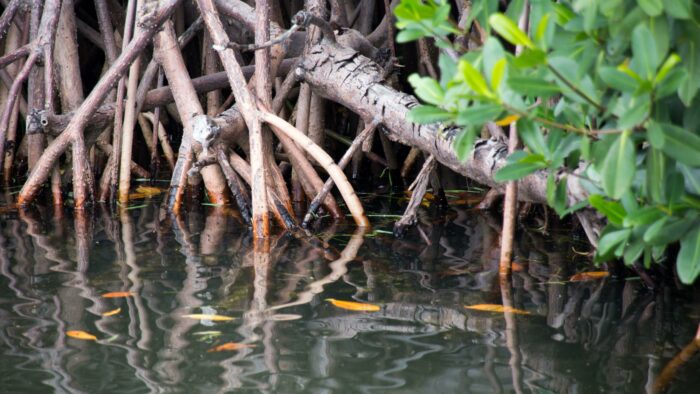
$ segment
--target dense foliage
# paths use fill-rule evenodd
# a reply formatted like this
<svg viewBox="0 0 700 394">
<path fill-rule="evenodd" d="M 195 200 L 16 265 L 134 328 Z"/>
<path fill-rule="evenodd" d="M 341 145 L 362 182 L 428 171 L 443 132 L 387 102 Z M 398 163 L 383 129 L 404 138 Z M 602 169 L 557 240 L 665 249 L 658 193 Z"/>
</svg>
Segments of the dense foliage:
<svg viewBox="0 0 700 394">
<path fill-rule="evenodd" d="M 679 252 L 674 254 L 678 276 L 685 283 L 692 283 L 700 273 L 700 6 L 691 0 L 530 0 L 525 32 L 517 23 L 524 11 L 525 0 L 511 0 L 504 10 L 499 0 L 472 0 L 468 22 L 462 30 L 452 21 L 453 11 L 447 0 L 404 0 L 394 9 L 399 29 L 398 43 L 430 37 L 441 50 L 439 59 L 440 81 L 414 74 L 408 79 L 424 104 L 411 111 L 414 122 L 448 122 L 464 128 L 454 145 L 459 156 L 466 160 L 477 134 L 488 121 L 503 125 L 517 121 L 517 131 L 526 148 L 509 155 L 508 164 L 495 175 L 498 181 L 516 180 L 536 171 L 548 171 L 548 202 L 561 216 L 587 205 L 595 208 L 609 219 L 598 244 L 597 260 L 620 258 L 628 265 L 641 260 L 647 267 L 668 257 L 668 246 L 681 242 Z M 578 176 L 590 193 L 588 201 L 572 206 L 567 199 L 566 179 Z M 478 49 L 469 51 L 456 44 L 460 35 L 477 42 Z"/>
</svg>

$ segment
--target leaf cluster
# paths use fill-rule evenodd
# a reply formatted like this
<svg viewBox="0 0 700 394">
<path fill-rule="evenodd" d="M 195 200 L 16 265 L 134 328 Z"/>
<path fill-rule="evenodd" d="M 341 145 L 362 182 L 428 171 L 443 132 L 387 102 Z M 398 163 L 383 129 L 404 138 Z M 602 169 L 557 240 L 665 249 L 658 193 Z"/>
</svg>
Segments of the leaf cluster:
<svg viewBox="0 0 700 394">
<path fill-rule="evenodd" d="M 681 242 L 675 265 L 683 283 L 692 283 L 700 274 L 700 110 L 700 5 L 690 0 L 531 0 L 524 15 L 524 0 L 511 0 L 504 9 L 498 0 L 473 0 L 467 27 L 461 31 L 449 20 L 450 4 L 445 0 L 402 0 L 395 10 L 400 43 L 430 36 L 443 50 L 439 58 L 440 80 L 412 74 L 409 81 L 424 104 L 410 111 L 411 120 L 418 123 L 445 122 L 463 128 L 454 146 L 460 159 L 468 159 L 475 137 L 487 123 L 515 127 L 525 147 L 513 153 L 495 176 L 498 181 L 518 180 L 536 171 L 547 171 L 547 202 L 562 216 L 587 205 L 594 208 L 609 219 L 599 243 L 596 259 L 622 258 L 628 265 L 640 260 L 646 265 L 664 260 L 668 245 Z M 455 56 L 462 49 L 453 44 L 454 38 L 475 31 L 487 32 L 480 49 Z M 567 184 L 574 176 L 589 191 L 589 200 L 573 205 L 567 194 Z M 515 21 L 527 14 L 527 29 L 521 29 Z"/>
</svg>

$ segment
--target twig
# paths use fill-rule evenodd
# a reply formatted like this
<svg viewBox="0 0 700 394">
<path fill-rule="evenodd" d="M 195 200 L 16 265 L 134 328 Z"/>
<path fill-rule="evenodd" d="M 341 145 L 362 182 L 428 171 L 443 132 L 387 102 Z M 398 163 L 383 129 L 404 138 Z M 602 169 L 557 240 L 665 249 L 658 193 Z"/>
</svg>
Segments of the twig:
<svg viewBox="0 0 700 394">
<path fill-rule="evenodd" d="M 354 154 L 362 144 L 365 139 L 373 133 L 376 128 L 380 123 L 380 119 L 375 118 L 371 122 L 367 124 L 364 130 L 359 134 L 357 136 L 349 148 L 342 157 L 338 163 L 338 166 L 343 170 L 351 160 Z M 313 216 L 323 200 L 330 191 L 334 183 L 333 178 L 329 178 L 325 183 L 321 190 L 311 202 L 302 222 L 302 227 L 306 227 L 313 217 Z"/>
<path fill-rule="evenodd" d="M 218 162 L 227 181 L 229 187 L 234 196 L 236 202 L 242 217 L 247 224 L 251 224 L 251 220 L 250 199 L 238 176 L 233 169 L 222 147 L 218 147 L 215 154 L 217 162 Z"/>
<path fill-rule="evenodd" d="M 356 223 L 360 227 L 367 227 L 371 225 L 364 213 L 362 205 L 342 170 L 324 150 L 317 145 L 301 132 L 297 129 L 282 119 L 269 112 L 261 112 L 259 116 L 264 121 L 281 131 L 291 138 L 298 144 L 322 166 L 326 170 L 337 186 L 347 205 Z"/>
<path fill-rule="evenodd" d="M 22 2 L 22 0 L 12 0 L 7 6 L 0 17 L 0 42 L 2 40 L 9 29 L 10 24 L 12 21 Z"/>
<path fill-rule="evenodd" d="M 432 171 L 435 169 L 437 164 L 433 155 L 430 155 L 425 162 L 423 166 L 412 184 L 409 188 L 412 192 L 411 197 L 404 213 L 400 219 L 394 225 L 393 233 L 397 237 L 402 237 L 408 227 L 414 225 L 417 221 L 417 209 L 420 205 L 425 195 Z"/>
</svg>

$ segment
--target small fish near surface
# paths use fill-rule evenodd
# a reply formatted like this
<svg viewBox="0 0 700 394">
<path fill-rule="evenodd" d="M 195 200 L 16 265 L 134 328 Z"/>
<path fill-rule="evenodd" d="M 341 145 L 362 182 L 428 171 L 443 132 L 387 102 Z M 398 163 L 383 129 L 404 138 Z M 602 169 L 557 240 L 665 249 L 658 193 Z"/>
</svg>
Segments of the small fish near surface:
<svg viewBox="0 0 700 394">
<path fill-rule="evenodd" d="M 465 305 L 464 308 L 467 309 L 487 312 L 506 313 L 510 313 L 528 315 L 530 314 L 530 312 L 523 310 L 518 309 L 497 304 L 478 304 L 476 305 Z"/>
<path fill-rule="evenodd" d="M 97 337 L 87 332 L 80 330 L 70 330 L 65 332 L 67 336 L 75 339 L 96 341 Z"/>
<path fill-rule="evenodd" d="M 101 295 L 102 298 L 120 298 L 131 297 L 135 295 L 133 292 L 123 291 L 119 291 L 117 292 L 109 292 Z"/>
<path fill-rule="evenodd" d="M 329 302 L 334 306 L 343 309 L 352 311 L 375 312 L 380 311 L 380 306 L 371 304 L 355 302 L 351 301 L 345 301 L 329 298 L 325 300 Z"/>
<path fill-rule="evenodd" d="M 121 312 L 121 308 L 118 308 L 102 313 L 101 316 L 106 317 L 113 316 L 118 314 Z"/>
<path fill-rule="evenodd" d="M 208 350 L 208 352 L 234 351 L 243 349 L 248 348 L 253 348 L 256 346 L 252 344 L 237 343 L 235 342 L 228 342 Z"/>
<path fill-rule="evenodd" d="M 573 275 L 569 280 L 572 282 L 590 281 L 604 278 L 609 277 L 610 273 L 606 271 L 593 271 L 589 272 L 583 272 Z"/>
</svg>

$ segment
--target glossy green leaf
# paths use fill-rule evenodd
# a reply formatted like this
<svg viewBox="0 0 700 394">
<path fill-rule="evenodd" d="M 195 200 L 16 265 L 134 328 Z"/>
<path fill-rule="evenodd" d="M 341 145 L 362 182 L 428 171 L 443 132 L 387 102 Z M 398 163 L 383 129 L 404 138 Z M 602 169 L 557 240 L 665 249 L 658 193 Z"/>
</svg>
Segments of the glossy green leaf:
<svg viewBox="0 0 700 394">
<path fill-rule="evenodd" d="M 414 41 L 427 36 L 429 33 L 422 29 L 404 29 L 399 32 L 396 37 L 396 43 L 405 43 L 409 42 Z"/>
<path fill-rule="evenodd" d="M 422 77 L 417 74 L 413 74 L 409 76 L 408 80 L 414 89 L 417 96 L 422 100 L 430 104 L 436 105 L 440 105 L 443 103 L 444 95 L 444 91 L 437 81 L 428 77 Z"/>
<path fill-rule="evenodd" d="M 477 94 L 486 98 L 493 98 L 494 94 L 490 90 L 484 78 L 480 72 L 466 60 L 460 60 L 458 67 L 464 79 L 472 90 Z"/>
<path fill-rule="evenodd" d="M 663 6 L 666 13 L 675 18 L 682 19 L 687 19 L 691 18 L 692 14 L 692 4 L 693 0 L 663 0 Z"/>
<path fill-rule="evenodd" d="M 508 164 L 498 170 L 494 176 L 494 180 L 498 182 L 503 182 L 520 179 L 540 169 L 546 168 L 546 161 L 542 155 L 534 154 L 530 154 L 520 151 L 518 152 L 514 152 L 508 159 Z"/>
<path fill-rule="evenodd" d="M 497 86 L 493 83 L 495 78 L 502 78 L 502 76 L 505 71 L 506 61 L 505 57 L 506 53 L 498 39 L 494 37 L 488 37 L 485 42 L 482 50 L 483 68 L 487 78 L 491 81 L 491 85 L 495 90 Z M 496 77 L 497 72 L 501 74 L 500 77 Z"/>
<path fill-rule="evenodd" d="M 644 241 L 653 246 L 662 246 L 679 240 L 696 224 L 695 215 L 689 215 L 691 216 L 680 219 L 670 218 L 664 218 L 660 219 L 661 223 L 656 222 L 648 228 L 643 237 Z"/>
<path fill-rule="evenodd" d="M 607 218 L 609 222 L 618 226 L 621 226 L 627 214 L 624 208 L 619 202 L 608 200 L 600 195 L 594 194 L 588 197 L 589 203 Z"/>
<path fill-rule="evenodd" d="M 630 131 L 625 131 L 617 137 L 610 149 L 604 161 L 602 169 L 603 183 L 603 188 L 609 196 L 615 199 L 619 199 L 624 193 L 628 191 L 634 179 L 635 171 L 635 151 Z"/>
<path fill-rule="evenodd" d="M 506 72 L 506 67 L 507 63 L 505 57 L 496 62 L 491 72 L 491 85 L 494 90 L 498 90 L 500 86 Z"/>
<path fill-rule="evenodd" d="M 637 0 L 638 4 L 647 15 L 652 16 L 656 16 L 660 15 L 663 10 L 662 0 Z"/>
<path fill-rule="evenodd" d="M 426 105 L 418 105 L 410 110 L 408 116 L 408 120 L 419 124 L 423 124 L 439 122 L 446 121 L 454 116 L 449 112 L 437 107 Z"/>
<path fill-rule="evenodd" d="M 634 57 L 634 61 L 638 62 L 639 66 L 644 74 L 646 79 L 651 81 L 654 77 L 656 73 L 656 70 L 661 61 L 658 55 L 655 40 L 649 28 L 645 25 L 641 24 L 634 29 L 632 35 L 632 50 Z"/>
<path fill-rule="evenodd" d="M 514 45 L 520 45 L 529 48 L 533 48 L 534 44 L 530 39 L 517 25 L 517 24 L 510 19 L 506 15 L 499 13 L 495 13 L 489 17 L 489 23 L 492 28 L 507 41 Z"/>
<path fill-rule="evenodd" d="M 666 202 L 666 197 L 665 193 L 664 180 L 666 176 L 667 168 L 667 159 L 662 151 L 652 146 L 648 149 L 646 160 L 646 177 L 647 197 L 653 202 L 662 204 Z"/>
<path fill-rule="evenodd" d="M 603 235 L 599 241 L 597 251 L 598 255 L 607 255 L 615 248 L 626 243 L 632 233 L 632 229 L 623 229 L 620 230 L 609 232 Z"/>
<path fill-rule="evenodd" d="M 639 88 L 640 84 L 636 80 L 625 73 L 620 71 L 613 67 L 607 66 L 599 67 L 598 74 L 601 78 L 609 87 L 625 92 L 632 92 Z"/>
<path fill-rule="evenodd" d="M 457 116 L 456 123 L 461 126 L 472 126 L 479 127 L 486 123 L 486 122 L 495 120 L 504 111 L 501 105 L 490 103 L 485 104 L 475 104 L 460 110 Z"/>
<path fill-rule="evenodd" d="M 523 69 L 531 68 L 536 67 L 542 65 L 546 63 L 546 53 L 540 49 L 534 48 L 527 48 L 520 53 L 513 62 L 513 65 L 518 68 Z"/>
<path fill-rule="evenodd" d="M 676 165 L 683 175 L 685 183 L 685 188 L 687 192 L 700 196 L 700 168 L 692 168 L 688 166 L 681 164 Z"/>
<path fill-rule="evenodd" d="M 681 239 L 681 247 L 676 262 L 676 266 L 679 279 L 685 284 L 692 284 L 700 273 L 700 227 L 697 227 Z"/>
<path fill-rule="evenodd" d="M 507 82 L 509 87 L 519 94 L 531 97 L 542 97 L 544 98 L 553 96 L 561 93 L 561 90 L 557 84 L 546 80 L 542 78 L 525 76 L 513 76 L 508 78 Z"/>
<path fill-rule="evenodd" d="M 700 136 L 674 125 L 651 122 L 648 129 L 649 140 L 653 147 L 662 150 L 666 155 L 679 161 L 680 162 L 690 166 L 700 166 Z"/>
<path fill-rule="evenodd" d="M 463 162 L 467 160 L 471 152 L 477 135 L 478 129 L 473 127 L 469 127 L 460 133 L 455 140 L 453 148 L 454 148 L 456 153 L 459 160 Z"/>
<path fill-rule="evenodd" d="M 680 63 L 681 59 L 677 54 L 673 53 L 668 57 L 659 70 L 654 80 L 654 84 L 658 84 L 663 81 L 673 68 L 679 63 Z"/>
<path fill-rule="evenodd" d="M 517 122 L 517 130 L 520 137 L 525 145 L 532 152 L 540 155 L 546 157 L 550 154 L 545 142 L 543 133 L 535 123 L 528 119 L 521 118 Z"/>
</svg>

